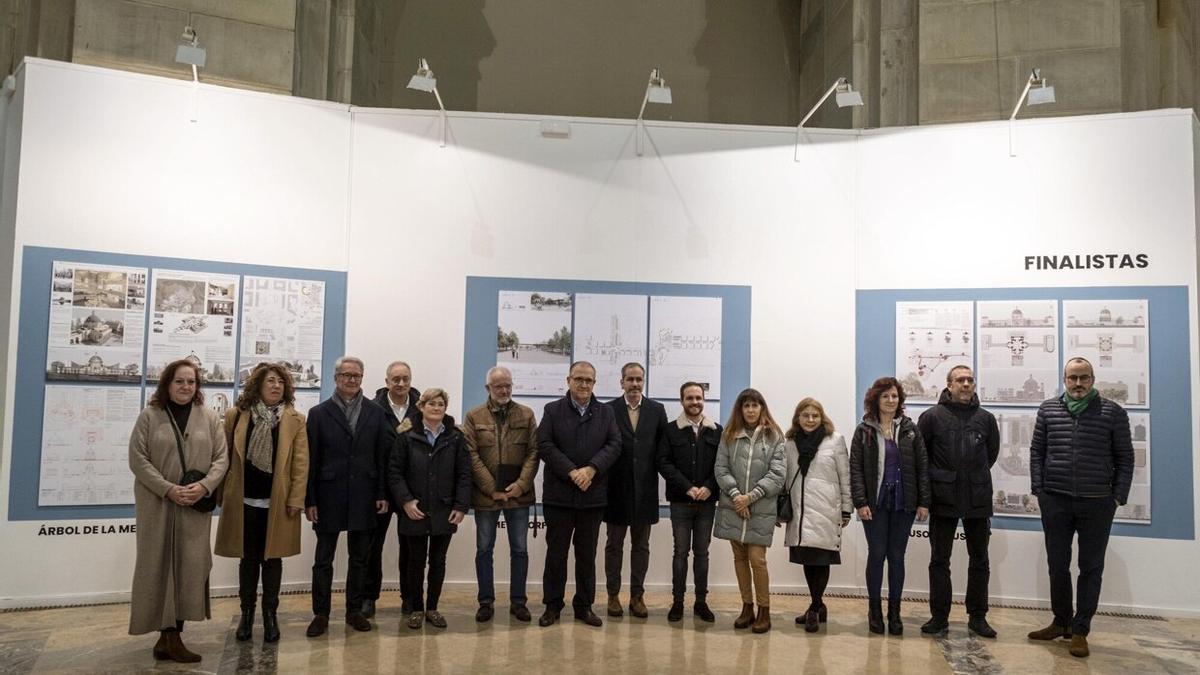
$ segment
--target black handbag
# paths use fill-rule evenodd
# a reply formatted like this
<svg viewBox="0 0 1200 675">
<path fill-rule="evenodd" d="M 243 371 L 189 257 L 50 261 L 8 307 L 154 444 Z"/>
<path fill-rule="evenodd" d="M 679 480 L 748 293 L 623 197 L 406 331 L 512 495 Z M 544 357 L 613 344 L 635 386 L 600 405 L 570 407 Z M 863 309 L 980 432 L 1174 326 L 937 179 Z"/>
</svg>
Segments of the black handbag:
<svg viewBox="0 0 1200 675">
<path fill-rule="evenodd" d="M 801 474 L 797 466 L 797 471 L 788 489 L 777 495 L 777 511 L 776 520 L 783 523 L 790 522 L 794 516 L 794 512 L 790 497 L 791 490 L 794 486 L 796 480 Z"/>
<path fill-rule="evenodd" d="M 183 446 L 183 436 L 169 408 L 166 412 L 171 423 L 176 440 L 179 457 L 183 473 L 179 485 L 189 485 L 201 481 L 207 474 L 196 469 L 187 470 Z M 210 513 L 216 508 L 216 497 L 211 493 L 194 502 L 190 508 L 202 513 Z"/>
</svg>

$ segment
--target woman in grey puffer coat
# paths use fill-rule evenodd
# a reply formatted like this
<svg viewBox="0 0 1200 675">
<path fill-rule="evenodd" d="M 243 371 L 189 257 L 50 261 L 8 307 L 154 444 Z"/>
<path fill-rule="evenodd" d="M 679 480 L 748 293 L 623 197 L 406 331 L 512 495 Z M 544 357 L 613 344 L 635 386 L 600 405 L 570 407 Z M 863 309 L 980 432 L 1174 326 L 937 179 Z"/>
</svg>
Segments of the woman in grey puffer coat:
<svg viewBox="0 0 1200 675">
<path fill-rule="evenodd" d="M 769 600 L 769 579 L 766 566 L 766 549 L 771 545 L 776 518 L 776 496 L 782 489 L 785 471 L 782 431 L 770 414 L 764 398 L 756 389 L 746 389 L 738 395 L 717 451 L 714 474 L 720 493 L 713 535 L 731 541 L 737 578 L 743 601 L 742 611 L 734 625 L 739 629 L 751 626 L 754 633 L 763 633 L 770 629 Z"/>
</svg>

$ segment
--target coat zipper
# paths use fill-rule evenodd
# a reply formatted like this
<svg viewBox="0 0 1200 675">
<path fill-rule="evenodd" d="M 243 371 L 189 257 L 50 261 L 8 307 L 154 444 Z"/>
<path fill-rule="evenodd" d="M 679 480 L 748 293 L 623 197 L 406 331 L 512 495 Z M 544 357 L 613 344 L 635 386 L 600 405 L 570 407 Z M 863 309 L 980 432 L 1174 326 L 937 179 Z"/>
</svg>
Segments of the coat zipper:
<svg viewBox="0 0 1200 675">
<path fill-rule="evenodd" d="M 742 493 L 747 495 L 750 489 L 749 486 L 752 468 L 753 448 L 753 437 L 749 442 L 745 476 L 745 486 Z M 742 525 L 741 543 L 744 543 L 748 527 L 749 518 L 744 518 Z"/>
</svg>

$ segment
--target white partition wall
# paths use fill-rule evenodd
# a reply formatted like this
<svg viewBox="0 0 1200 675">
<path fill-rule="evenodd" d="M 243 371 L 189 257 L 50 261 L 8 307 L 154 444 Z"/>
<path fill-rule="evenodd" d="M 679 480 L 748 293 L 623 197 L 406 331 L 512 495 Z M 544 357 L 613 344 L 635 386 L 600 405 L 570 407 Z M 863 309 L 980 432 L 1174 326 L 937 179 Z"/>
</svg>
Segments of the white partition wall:
<svg viewBox="0 0 1200 675">
<path fill-rule="evenodd" d="M 464 411 L 464 376 L 467 277 L 506 277 L 580 281 L 734 285 L 750 287 L 751 380 L 786 427 L 794 402 L 809 394 L 822 400 L 841 431 L 850 434 L 859 409 L 857 293 L 877 289 L 943 289 L 1066 286 L 1183 286 L 1189 290 L 1192 392 L 1197 387 L 1194 129 L 1190 111 L 1021 122 L 1016 157 L 1009 157 L 1008 124 L 979 124 L 867 132 L 807 132 L 796 149 L 794 129 L 654 123 L 648 126 L 641 156 L 631 121 L 570 118 L 570 138 L 544 138 L 538 117 L 451 113 L 446 147 L 440 147 L 440 119 L 425 112 L 359 109 L 201 86 L 195 123 L 189 122 L 191 84 L 35 60 L 24 67 L 24 84 L 5 115 L 10 129 L 19 121 L 19 180 L 5 168 L 5 196 L 16 193 L 15 218 L 9 341 L 46 338 L 22 333 L 18 324 L 21 246 L 45 246 L 347 271 L 346 346 L 367 363 L 366 390 L 374 393 L 391 359 L 411 362 L 416 387 L 446 387 L 455 417 Z M 15 553 L 0 563 L 0 606 L 25 606 L 124 597 L 132 568 L 133 536 L 38 537 L 39 526 L 64 522 L 10 521 L 8 516 L 9 465 L 14 448 L 7 432 L 0 453 L 0 535 Z M 1185 613 L 1200 604 L 1200 586 L 1182 574 L 1200 553 L 1193 534 L 1188 540 L 1114 536 L 1103 598 L 1105 605 Z M 1035 603 L 1049 596 L 1039 531 L 996 527 L 993 539 L 993 596 Z M 1151 265 L 1139 270 L 1027 272 L 1025 255 L 1132 251 L 1147 252 Z M 866 543 L 858 522 L 850 525 L 834 588 L 861 589 Z M 473 584 L 474 531 L 469 518 L 452 542 L 447 581 Z M 652 537 L 651 593 L 667 592 L 671 531 L 664 521 Z M 799 591 L 804 580 L 778 539 L 770 552 L 774 588 Z M 908 589 L 923 591 L 929 546 L 915 537 L 909 551 Z M 284 563 L 287 584 L 307 583 L 313 542 L 306 534 L 304 554 Z M 712 582 L 734 584 L 727 543 L 713 541 Z M 1181 580 L 1170 591 L 1139 572 L 1153 561 Z M 4 429 L 11 430 L 16 361 L 9 349 Z M 213 587 L 235 586 L 235 563 L 216 558 Z M 541 537 L 531 541 L 530 581 L 538 582 L 545 551 Z M 964 549 L 956 553 L 955 586 L 965 587 Z M 394 582 L 396 552 L 388 545 L 384 578 Z M 497 579 L 508 575 L 504 544 L 497 547 Z M 1195 456 L 1195 418 L 1189 446 L 1169 450 Z"/>
</svg>

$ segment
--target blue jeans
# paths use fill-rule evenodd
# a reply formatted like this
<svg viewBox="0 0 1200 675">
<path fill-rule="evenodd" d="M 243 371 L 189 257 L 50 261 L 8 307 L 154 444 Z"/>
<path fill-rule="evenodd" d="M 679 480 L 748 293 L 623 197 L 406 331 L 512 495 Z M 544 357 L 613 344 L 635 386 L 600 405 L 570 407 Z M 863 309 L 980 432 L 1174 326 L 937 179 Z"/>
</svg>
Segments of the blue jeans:
<svg viewBox="0 0 1200 675">
<path fill-rule="evenodd" d="M 510 602 L 514 605 L 523 605 L 527 603 L 526 584 L 528 561 L 527 534 L 530 508 L 528 506 L 486 511 L 475 510 L 476 548 L 475 564 L 478 584 L 478 603 L 483 604 L 495 603 L 493 552 L 500 515 L 503 513 L 510 547 Z"/>
<path fill-rule="evenodd" d="M 911 529 L 916 516 L 915 512 L 895 512 L 875 507 L 872 511 L 873 519 L 862 521 L 868 545 L 868 556 L 866 568 L 866 576 L 868 596 L 871 601 L 880 601 L 884 562 L 888 564 L 889 603 L 900 603 L 905 577 L 904 560 Z"/>
<path fill-rule="evenodd" d="M 716 502 L 691 503 L 681 502 L 670 502 L 670 513 L 674 543 L 672 563 L 672 594 L 675 602 L 682 602 L 685 595 L 689 553 L 694 557 L 693 572 L 696 602 L 704 602 L 708 591 L 709 549 L 715 517 Z"/>
</svg>

